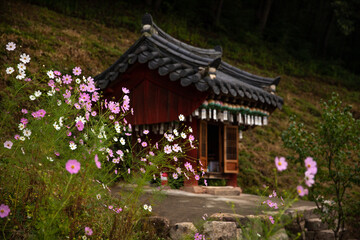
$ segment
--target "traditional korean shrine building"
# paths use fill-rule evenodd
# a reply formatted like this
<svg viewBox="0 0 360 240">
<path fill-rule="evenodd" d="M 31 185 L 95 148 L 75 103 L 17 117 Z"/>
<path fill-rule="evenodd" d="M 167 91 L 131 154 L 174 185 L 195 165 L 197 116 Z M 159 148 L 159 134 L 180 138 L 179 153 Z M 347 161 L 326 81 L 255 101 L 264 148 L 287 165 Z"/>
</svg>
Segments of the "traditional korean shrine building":
<svg viewBox="0 0 360 240">
<path fill-rule="evenodd" d="M 199 142 L 198 149 L 188 152 L 189 155 L 199 160 L 206 171 L 205 178 L 227 179 L 227 185 L 237 186 L 237 174 L 239 170 L 238 157 L 238 143 L 242 136 L 242 132 L 252 127 L 267 125 L 269 115 L 277 108 L 282 109 L 283 99 L 275 94 L 276 87 L 279 83 L 280 78 L 268 78 L 257 76 L 239 69 L 221 60 L 222 48 L 217 46 L 213 49 L 204 49 L 195 47 L 182 42 L 172 37 L 159 28 L 153 21 L 151 15 L 147 14 L 142 18 L 142 36 L 109 68 L 95 78 L 99 87 L 103 90 L 106 98 L 110 98 L 114 96 L 119 99 L 122 95 L 122 86 L 130 89 L 131 104 L 135 112 L 134 116 L 128 116 L 127 119 L 139 133 L 144 129 L 148 129 L 155 134 L 162 134 L 178 126 L 178 115 L 183 114 L 186 118 L 186 123 L 192 127 L 194 135 Z M 185 182 L 186 185 L 197 185 L 197 181 L 192 179 Z"/>
</svg>

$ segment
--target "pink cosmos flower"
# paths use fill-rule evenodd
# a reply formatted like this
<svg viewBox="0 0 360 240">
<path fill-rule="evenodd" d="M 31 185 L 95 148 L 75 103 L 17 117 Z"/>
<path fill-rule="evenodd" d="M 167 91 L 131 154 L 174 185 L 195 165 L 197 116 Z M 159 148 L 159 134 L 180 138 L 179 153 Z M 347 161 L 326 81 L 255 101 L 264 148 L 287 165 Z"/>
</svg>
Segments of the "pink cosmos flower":
<svg viewBox="0 0 360 240">
<path fill-rule="evenodd" d="M 23 109 L 20 111 L 24 114 L 27 114 L 28 113 L 27 109 Z"/>
<path fill-rule="evenodd" d="M 130 92 L 127 88 L 123 87 L 122 90 L 124 94 L 128 94 Z"/>
<path fill-rule="evenodd" d="M 91 101 L 96 102 L 100 99 L 99 93 L 98 92 L 94 92 L 92 95 L 92 97 Z"/>
<path fill-rule="evenodd" d="M 164 147 L 164 151 L 166 154 L 170 154 L 172 151 L 172 150 L 171 146 L 167 145 Z"/>
<path fill-rule="evenodd" d="M 315 182 L 314 177 L 315 177 L 311 172 L 307 171 L 305 173 L 305 184 L 309 187 L 311 187 Z"/>
<path fill-rule="evenodd" d="M 91 116 L 96 116 L 97 114 L 97 112 L 96 111 L 92 111 L 91 114 Z"/>
<path fill-rule="evenodd" d="M 178 178 L 178 174 L 177 173 L 173 173 L 172 175 L 173 179 L 177 179 Z"/>
<path fill-rule="evenodd" d="M 78 172 L 80 169 L 81 164 L 76 160 L 68 160 L 66 164 L 66 169 L 70 174 L 74 174 L 78 173 Z"/>
<path fill-rule="evenodd" d="M 298 187 L 297 185 L 297 191 L 300 197 L 302 197 L 308 194 L 308 189 L 304 189 L 300 184 Z"/>
<path fill-rule="evenodd" d="M 82 72 L 80 67 L 75 67 L 73 70 L 73 74 L 76 76 L 80 75 L 81 73 Z"/>
<path fill-rule="evenodd" d="M 54 150 L 54 154 L 57 156 L 60 156 L 60 153 L 55 151 Z"/>
<path fill-rule="evenodd" d="M 208 186 L 207 181 L 208 180 L 204 179 L 204 185 L 207 186 Z"/>
<path fill-rule="evenodd" d="M 272 216 L 269 216 L 269 219 L 272 224 L 274 224 L 274 220 Z"/>
<path fill-rule="evenodd" d="M 78 121 L 76 124 L 76 126 L 78 130 L 79 131 L 83 131 L 84 127 L 84 125 L 82 121 Z"/>
<path fill-rule="evenodd" d="M 314 175 L 317 173 L 317 165 L 316 161 L 312 160 L 314 159 L 310 157 L 307 157 L 304 162 L 305 164 L 305 168 L 306 166 L 307 172 L 308 172 Z"/>
<path fill-rule="evenodd" d="M 120 112 L 119 104 L 115 102 L 111 101 L 110 101 L 108 105 L 108 108 L 112 113 L 117 114 Z"/>
<path fill-rule="evenodd" d="M 54 74 L 58 76 L 60 76 L 62 74 L 58 71 L 53 71 Z"/>
<path fill-rule="evenodd" d="M 14 137 L 14 139 L 18 140 L 20 137 L 19 133 L 18 135 L 17 133 Z"/>
<path fill-rule="evenodd" d="M 71 96 L 71 91 L 67 89 L 66 90 L 64 95 L 63 93 L 63 95 L 65 99 L 69 99 Z"/>
<path fill-rule="evenodd" d="M 52 80 L 51 79 L 48 83 L 48 86 L 55 88 L 55 82 Z"/>
<path fill-rule="evenodd" d="M 87 91 L 90 92 L 94 92 L 96 89 L 94 84 L 90 84 L 90 82 L 87 86 Z"/>
<path fill-rule="evenodd" d="M 70 84 L 72 81 L 72 79 L 70 75 L 67 74 L 63 76 L 62 79 L 63 83 L 66 84 Z"/>
<path fill-rule="evenodd" d="M 85 234 L 89 236 L 91 236 L 93 234 L 93 230 L 89 227 L 85 227 Z"/>
<path fill-rule="evenodd" d="M 149 132 L 149 130 L 145 130 L 144 129 L 143 134 L 147 135 Z"/>
<path fill-rule="evenodd" d="M 173 158 L 176 163 L 178 160 L 178 159 L 175 155 Z"/>
<path fill-rule="evenodd" d="M 25 78 L 24 81 L 29 82 L 31 81 L 31 78 Z"/>
<path fill-rule="evenodd" d="M 147 146 L 147 142 L 143 142 L 141 143 L 142 147 L 146 147 Z"/>
<path fill-rule="evenodd" d="M 200 176 L 196 174 L 195 176 L 195 180 L 197 180 L 197 182 L 200 178 Z"/>
<path fill-rule="evenodd" d="M 193 135 L 189 135 L 189 141 L 191 142 L 195 140 L 194 136 Z"/>
<path fill-rule="evenodd" d="M 8 205 L 2 204 L 0 206 L 0 217 L 3 218 L 7 217 L 9 215 L 10 211 L 10 209 Z"/>
<path fill-rule="evenodd" d="M 8 140 L 9 141 L 5 141 L 4 143 L 4 147 L 10 149 L 12 148 L 13 143 L 12 142 Z"/>
<path fill-rule="evenodd" d="M 277 170 L 281 172 L 282 171 L 286 170 L 288 164 L 285 159 L 284 157 L 275 157 L 275 163 Z"/>
<path fill-rule="evenodd" d="M 20 122 L 24 124 L 25 126 L 28 122 L 28 120 L 26 118 L 21 118 Z"/>
</svg>

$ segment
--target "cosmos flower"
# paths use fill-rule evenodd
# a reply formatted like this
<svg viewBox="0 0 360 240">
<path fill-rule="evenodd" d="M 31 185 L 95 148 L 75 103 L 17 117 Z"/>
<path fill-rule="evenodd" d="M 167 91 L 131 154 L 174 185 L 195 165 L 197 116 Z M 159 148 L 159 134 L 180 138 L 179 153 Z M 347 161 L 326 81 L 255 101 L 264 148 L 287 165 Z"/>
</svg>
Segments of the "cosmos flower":
<svg viewBox="0 0 360 240">
<path fill-rule="evenodd" d="M 81 164 L 76 160 L 68 160 L 66 164 L 66 170 L 71 174 L 75 174 L 79 172 Z"/>
</svg>

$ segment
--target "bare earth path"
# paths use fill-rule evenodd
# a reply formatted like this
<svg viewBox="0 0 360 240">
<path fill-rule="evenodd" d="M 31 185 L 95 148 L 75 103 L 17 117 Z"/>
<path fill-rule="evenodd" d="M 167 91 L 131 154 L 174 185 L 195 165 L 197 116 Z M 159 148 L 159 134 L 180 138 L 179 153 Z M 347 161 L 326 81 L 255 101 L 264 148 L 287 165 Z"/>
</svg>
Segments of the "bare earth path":
<svg viewBox="0 0 360 240">
<path fill-rule="evenodd" d="M 206 213 L 208 217 L 214 213 L 235 213 L 243 215 L 251 215 L 261 214 L 259 207 L 261 203 L 264 199 L 256 195 L 246 194 L 242 194 L 239 196 L 222 196 L 206 194 L 196 194 L 187 192 L 180 190 L 168 189 L 170 190 L 161 190 L 164 194 L 161 201 L 153 205 L 153 211 L 155 215 L 163 216 L 169 219 L 171 224 L 174 224 L 178 222 L 191 222 L 198 223 Z M 300 200 L 294 204 L 293 208 L 300 209 L 311 207 L 310 208 L 316 207 L 313 202 L 305 201 Z M 149 189 L 146 189 L 147 199 L 153 190 Z M 112 189 L 112 193 L 116 193 L 117 189 L 116 187 Z M 234 208 L 230 207 L 233 202 Z"/>
</svg>

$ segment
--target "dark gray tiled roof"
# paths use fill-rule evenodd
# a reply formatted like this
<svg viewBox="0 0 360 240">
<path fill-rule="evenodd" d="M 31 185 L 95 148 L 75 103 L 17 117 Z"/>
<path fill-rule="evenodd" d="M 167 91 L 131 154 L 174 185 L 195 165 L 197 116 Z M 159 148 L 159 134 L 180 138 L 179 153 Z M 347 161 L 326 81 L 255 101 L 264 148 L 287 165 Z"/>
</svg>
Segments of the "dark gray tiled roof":
<svg viewBox="0 0 360 240">
<path fill-rule="evenodd" d="M 204 49 L 195 47 L 179 41 L 166 33 L 153 23 L 150 15 L 146 14 L 143 19 L 143 34 L 115 63 L 102 73 L 94 77 L 98 85 L 103 90 L 131 65 L 137 62 L 148 65 L 149 69 L 157 70 L 160 76 L 169 75 L 169 81 L 180 81 L 181 86 L 195 85 L 196 89 L 200 91 L 210 91 L 217 95 L 224 95 L 235 98 L 245 98 L 263 103 L 274 107 L 281 108 L 283 104 L 283 99 L 275 95 L 269 91 L 271 85 L 278 85 L 280 78 L 264 78 L 241 70 L 221 60 L 222 52 L 222 48 L 217 46 L 213 49 Z"/>
</svg>

